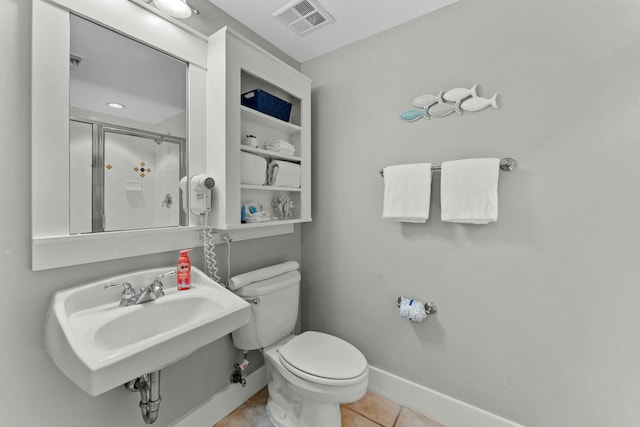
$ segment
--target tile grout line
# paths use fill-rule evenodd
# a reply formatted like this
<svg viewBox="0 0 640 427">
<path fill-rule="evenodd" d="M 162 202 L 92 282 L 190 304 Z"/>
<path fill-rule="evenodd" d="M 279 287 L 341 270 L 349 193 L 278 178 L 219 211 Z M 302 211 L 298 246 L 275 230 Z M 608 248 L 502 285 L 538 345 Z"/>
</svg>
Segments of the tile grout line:
<svg viewBox="0 0 640 427">
<path fill-rule="evenodd" d="M 397 423 L 404 408 L 404 406 L 401 406 L 400 410 L 399 410 L 393 423 L 392 426 L 395 427 Z"/>
<path fill-rule="evenodd" d="M 363 417 L 377 425 L 383 427 L 387 427 L 382 424 L 366 415 L 356 410 L 357 409 L 347 408 L 343 408 L 351 411 Z M 394 426 L 389 426 L 392 427 Z"/>
</svg>

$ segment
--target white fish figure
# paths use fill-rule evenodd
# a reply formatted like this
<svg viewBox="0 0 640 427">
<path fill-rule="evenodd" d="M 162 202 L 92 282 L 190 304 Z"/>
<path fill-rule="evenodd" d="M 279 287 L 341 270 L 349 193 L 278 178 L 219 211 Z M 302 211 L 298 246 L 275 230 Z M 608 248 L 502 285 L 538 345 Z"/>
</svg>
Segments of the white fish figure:
<svg viewBox="0 0 640 427">
<path fill-rule="evenodd" d="M 438 103 L 433 105 L 429 108 L 428 113 L 431 116 L 439 118 L 443 118 L 455 112 L 462 115 L 462 111 L 460 109 L 460 103 L 459 101 L 454 104 L 448 103 Z"/>
<path fill-rule="evenodd" d="M 443 96 L 443 100 L 450 102 L 457 102 L 465 99 L 471 96 L 477 97 L 477 84 L 474 84 L 470 89 L 464 88 L 457 88 L 451 89 L 445 92 Z"/>
<path fill-rule="evenodd" d="M 496 100 L 498 94 L 496 92 L 491 98 L 477 97 L 472 97 L 467 99 L 462 102 L 460 106 L 462 110 L 470 112 L 476 112 L 484 109 L 490 106 L 497 109 L 498 107 Z"/>
<path fill-rule="evenodd" d="M 427 94 L 419 96 L 413 100 L 413 106 L 420 108 L 427 108 L 432 105 L 438 102 L 442 102 L 442 96 L 443 92 L 441 92 L 437 95 Z"/>
</svg>

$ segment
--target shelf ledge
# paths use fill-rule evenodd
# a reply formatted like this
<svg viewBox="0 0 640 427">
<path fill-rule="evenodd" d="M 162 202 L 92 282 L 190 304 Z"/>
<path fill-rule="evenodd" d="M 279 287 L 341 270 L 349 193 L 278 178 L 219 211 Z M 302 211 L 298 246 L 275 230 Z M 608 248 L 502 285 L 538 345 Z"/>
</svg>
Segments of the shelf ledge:
<svg viewBox="0 0 640 427">
<path fill-rule="evenodd" d="M 277 159 L 287 160 L 299 163 L 301 162 L 301 157 L 297 156 L 282 154 L 277 152 L 253 147 L 245 145 L 241 145 L 241 150 L 245 152 L 252 153 L 261 156 L 261 157 Z"/>
<path fill-rule="evenodd" d="M 301 192 L 301 188 L 288 187 L 284 187 L 264 185 L 257 185 L 241 184 L 241 189 L 248 190 L 272 191 L 298 192 Z"/>
</svg>

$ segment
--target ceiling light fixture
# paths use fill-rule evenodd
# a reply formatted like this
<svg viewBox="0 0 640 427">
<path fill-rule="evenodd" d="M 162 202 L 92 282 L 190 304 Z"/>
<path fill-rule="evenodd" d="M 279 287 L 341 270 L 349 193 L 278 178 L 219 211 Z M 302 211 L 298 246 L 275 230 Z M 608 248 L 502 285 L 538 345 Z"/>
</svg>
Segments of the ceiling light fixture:
<svg viewBox="0 0 640 427">
<path fill-rule="evenodd" d="M 187 4 L 186 0 L 153 0 L 154 5 L 163 12 L 171 16 L 176 18 L 183 19 L 190 17 L 192 13 L 192 8 Z"/>
<path fill-rule="evenodd" d="M 115 109 L 121 109 L 125 108 L 123 104 L 118 103 L 114 102 L 110 102 L 106 104 L 108 105 L 108 106 Z"/>
</svg>

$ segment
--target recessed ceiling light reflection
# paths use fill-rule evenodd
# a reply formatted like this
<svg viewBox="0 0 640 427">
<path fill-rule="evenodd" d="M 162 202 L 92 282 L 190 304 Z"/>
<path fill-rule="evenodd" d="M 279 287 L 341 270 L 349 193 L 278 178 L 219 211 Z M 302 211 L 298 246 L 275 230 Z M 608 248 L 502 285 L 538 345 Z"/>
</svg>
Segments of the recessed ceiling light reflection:
<svg viewBox="0 0 640 427">
<path fill-rule="evenodd" d="M 126 107 L 122 104 L 114 102 L 109 102 L 107 105 L 112 108 L 117 109 L 122 109 Z"/>
</svg>

